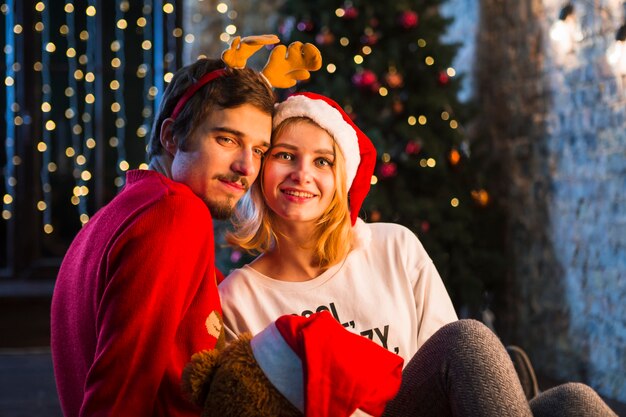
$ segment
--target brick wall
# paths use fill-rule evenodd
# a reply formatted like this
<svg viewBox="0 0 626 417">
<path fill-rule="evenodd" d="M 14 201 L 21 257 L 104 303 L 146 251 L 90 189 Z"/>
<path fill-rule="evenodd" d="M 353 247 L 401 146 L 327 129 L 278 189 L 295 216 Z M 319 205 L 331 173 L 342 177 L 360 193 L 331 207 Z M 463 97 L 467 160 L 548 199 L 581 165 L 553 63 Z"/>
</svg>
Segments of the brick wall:
<svg viewBox="0 0 626 417">
<path fill-rule="evenodd" d="M 626 91 L 621 79 L 615 76 L 606 61 L 605 53 L 622 19 L 621 6 L 616 2 L 604 1 L 603 11 L 578 1 L 576 7 L 585 37 L 570 53 L 558 54 L 548 36 L 550 27 L 563 3 L 551 0 L 519 2 L 515 0 L 482 0 L 482 15 L 477 46 L 476 92 L 483 111 L 482 134 L 488 137 L 503 179 L 497 185 L 499 201 L 508 211 L 508 257 L 511 263 L 508 292 L 497 325 L 504 338 L 526 348 L 541 371 L 556 379 L 586 381 L 604 395 L 626 401 L 626 204 Z"/>
</svg>

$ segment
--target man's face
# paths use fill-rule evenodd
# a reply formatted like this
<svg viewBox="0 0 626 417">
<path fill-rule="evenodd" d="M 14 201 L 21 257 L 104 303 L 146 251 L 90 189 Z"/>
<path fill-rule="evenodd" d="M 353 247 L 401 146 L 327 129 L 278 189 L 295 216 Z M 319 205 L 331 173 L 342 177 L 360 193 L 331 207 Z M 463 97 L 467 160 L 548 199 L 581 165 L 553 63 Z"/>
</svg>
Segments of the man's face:
<svg viewBox="0 0 626 417">
<path fill-rule="evenodd" d="M 236 204 L 256 179 L 259 171 L 263 155 L 269 147 L 272 125 L 272 117 L 248 103 L 239 107 L 213 111 L 186 142 L 186 150 L 175 149 L 172 167 L 172 179 L 185 184 L 207 204 L 213 217 L 219 219 L 228 218 L 232 213 Z"/>
</svg>

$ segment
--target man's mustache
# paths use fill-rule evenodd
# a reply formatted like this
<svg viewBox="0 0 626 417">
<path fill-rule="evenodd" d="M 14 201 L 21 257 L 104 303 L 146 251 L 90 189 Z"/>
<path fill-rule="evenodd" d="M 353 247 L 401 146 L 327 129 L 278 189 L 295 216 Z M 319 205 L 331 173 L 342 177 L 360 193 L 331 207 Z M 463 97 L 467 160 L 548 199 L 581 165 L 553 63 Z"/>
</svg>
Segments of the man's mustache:
<svg viewBox="0 0 626 417">
<path fill-rule="evenodd" d="M 247 179 L 247 178 L 237 175 L 217 175 L 216 178 L 217 179 L 221 181 L 232 182 L 237 182 L 239 183 L 243 186 L 245 191 L 248 191 L 249 187 L 249 183 Z"/>
</svg>

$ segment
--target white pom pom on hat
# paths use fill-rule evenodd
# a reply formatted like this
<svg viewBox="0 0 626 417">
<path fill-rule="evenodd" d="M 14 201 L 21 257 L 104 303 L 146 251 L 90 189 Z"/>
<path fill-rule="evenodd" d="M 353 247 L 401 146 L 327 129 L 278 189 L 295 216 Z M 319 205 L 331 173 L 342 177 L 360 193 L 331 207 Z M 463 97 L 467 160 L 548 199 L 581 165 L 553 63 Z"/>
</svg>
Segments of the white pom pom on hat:
<svg viewBox="0 0 626 417">
<path fill-rule="evenodd" d="M 291 95 L 284 101 L 276 105 L 276 111 L 273 121 L 275 127 L 288 118 L 299 117 L 308 117 L 331 134 L 339 147 L 346 161 L 347 184 L 350 206 L 351 223 L 354 227 L 361 206 L 369 191 L 376 162 L 376 151 L 370 139 L 356 126 L 352 120 L 336 102 L 329 98 L 319 94 L 305 92 Z"/>
</svg>

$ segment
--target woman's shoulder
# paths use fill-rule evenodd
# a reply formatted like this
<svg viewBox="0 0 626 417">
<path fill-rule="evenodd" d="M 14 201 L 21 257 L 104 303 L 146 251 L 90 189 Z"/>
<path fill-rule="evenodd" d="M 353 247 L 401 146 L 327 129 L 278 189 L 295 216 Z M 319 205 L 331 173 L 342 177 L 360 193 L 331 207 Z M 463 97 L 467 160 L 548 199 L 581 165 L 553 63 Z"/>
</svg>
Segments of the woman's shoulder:
<svg viewBox="0 0 626 417">
<path fill-rule="evenodd" d="M 369 229 L 373 239 L 401 239 L 418 240 L 418 239 L 414 232 L 404 225 L 393 223 L 376 222 L 374 223 L 363 223 Z"/>
<path fill-rule="evenodd" d="M 410 248 L 416 252 L 421 253 L 425 250 L 417 235 L 407 227 L 401 224 L 393 223 L 376 222 L 374 223 L 363 223 L 362 228 L 366 230 L 366 234 L 362 231 L 357 233 L 368 235 L 366 247 L 391 250 L 406 250 Z"/>
</svg>

